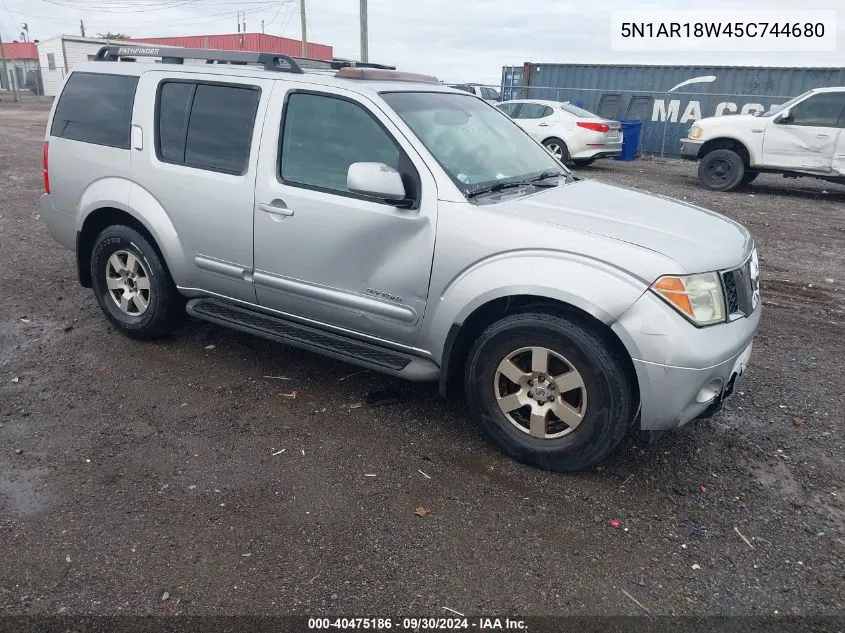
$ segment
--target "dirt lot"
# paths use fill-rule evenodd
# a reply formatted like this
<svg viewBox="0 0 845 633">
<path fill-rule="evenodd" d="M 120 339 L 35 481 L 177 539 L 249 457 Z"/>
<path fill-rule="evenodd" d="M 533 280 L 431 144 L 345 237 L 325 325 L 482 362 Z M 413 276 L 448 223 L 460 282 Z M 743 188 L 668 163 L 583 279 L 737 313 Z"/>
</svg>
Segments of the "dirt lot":
<svg viewBox="0 0 845 633">
<path fill-rule="evenodd" d="M 394 383 L 350 366 L 205 324 L 192 324 L 166 340 L 147 345 L 124 338 L 107 326 L 90 291 L 78 286 L 72 255 L 55 244 L 38 218 L 36 203 L 41 190 L 41 142 L 47 113 L 42 106 L 14 106 L 0 104 L 0 551 L 0 614 L 78 613 L 444 615 L 443 607 L 474 614 L 641 614 L 625 591 L 656 614 L 784 614 L 845 616 L 845 186 L 764 176 L 743 193 L 715 194 L 698 186 L 693 165 L 675 161 L 602 162 L 580 174 L 673 196 L 722 212 L 750 227 L 761 250 L 765 310 L 750 369 L 741 390 L 714 419 L 683 428 L 650 447 L 631 437 L 599 468 L 577 475 L 556 475 L 515 464 L 485 443 L 458 400 L 441 402 L 433 385 L 403 385 L 404 401 L 384 408 L 349 408 L 367 387 Z M 431 510 L 425 518 L 414 515 L 419 505 Z"/>
</svg>

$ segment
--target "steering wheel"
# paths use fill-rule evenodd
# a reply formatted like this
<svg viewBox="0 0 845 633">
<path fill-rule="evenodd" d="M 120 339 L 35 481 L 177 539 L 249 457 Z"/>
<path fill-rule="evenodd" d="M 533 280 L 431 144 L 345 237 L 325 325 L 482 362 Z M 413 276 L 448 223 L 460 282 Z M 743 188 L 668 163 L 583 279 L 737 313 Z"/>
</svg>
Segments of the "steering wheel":
<svg viewBox="0 0 845 633">
<path fill-rule="evenodd" d="M 483 168 L 483 164 L 490 155 L 492 153 L 488 145 L 478 145 L 477 146 L 459 156 L 459 163 L 468 162 Z"/>
</svg>

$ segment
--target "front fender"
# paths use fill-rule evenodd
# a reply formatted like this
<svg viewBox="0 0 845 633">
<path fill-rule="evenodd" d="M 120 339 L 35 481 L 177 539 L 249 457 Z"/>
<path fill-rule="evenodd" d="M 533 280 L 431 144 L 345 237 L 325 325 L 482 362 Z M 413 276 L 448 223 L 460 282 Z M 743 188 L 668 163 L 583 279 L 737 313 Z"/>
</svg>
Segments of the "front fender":
<svg viewBox="0 0 845 633">
<path fill-rule="evenodd" d="M 184 254 L 184 250 L 178 234 L 166 211 L 150 193 L 138 185 L 119 178 L 104 178 L 93 183 L 85 190 L 80 198 L 77 216 L 77 232 L 81 231 L 88 217 L 97 210 L 108 207 L 125 212 L 143 225 L 153 238 L 162 254 L 175 283 L 179 284 L 188 274 L 189 269 Z"/>
<path fill-rule="evenodd" d="M 721 140 L 732 141 L 741 145 L 745 148 L 749 155 L 749 164 L 753 166 L 761 164 L 763 132 L 754 133 L 754 139 L 744 138 L 733 130 L 729 132 L 718 133 L 718 131 L 708 135 L 707 138 L 701 139 L 705 144 L 712 141 Z M 762 123 L 760 128 L 763 128 Z"/>
<path fill-rule="evenodd" d="M 561 252 L 535 250 L 500 254 L 476 263 L 459 274 L 436 296 L 427 311 L 420 343 L 422 348 L 431 351 L 433 358 L 443 361 L 444 345 L 454 324 L 461 325 L 477 309 L 493 300 L 511 296 L 532 295 L 567 304 L 582 310 L 608 325 L 624 313 L 647 289 L 647 284 L 624 271 L 601 261 Z"/>
</svg>

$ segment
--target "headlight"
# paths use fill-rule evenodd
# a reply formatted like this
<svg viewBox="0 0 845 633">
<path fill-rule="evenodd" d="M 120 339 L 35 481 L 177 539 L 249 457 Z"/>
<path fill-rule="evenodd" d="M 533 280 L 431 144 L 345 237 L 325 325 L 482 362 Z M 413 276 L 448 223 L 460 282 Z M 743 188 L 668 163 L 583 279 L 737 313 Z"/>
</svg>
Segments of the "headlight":
<svg viewBox="0 0 845 633">
<path fill-rule="evenodd" d="M 688 136 L 693 139 L 699 139 L 702 135 L 702 128 L 694 124 L 690 129 Z"/>
<path fill-rule="evenodd" d="M 697 325 L 703 326 L 724 322 L 726 318 L 726 312 L 724 294 L 721 281 L 717 272 L 678 276 L 661 276 L 650 288 L 672 306 Z"/>
</svg>

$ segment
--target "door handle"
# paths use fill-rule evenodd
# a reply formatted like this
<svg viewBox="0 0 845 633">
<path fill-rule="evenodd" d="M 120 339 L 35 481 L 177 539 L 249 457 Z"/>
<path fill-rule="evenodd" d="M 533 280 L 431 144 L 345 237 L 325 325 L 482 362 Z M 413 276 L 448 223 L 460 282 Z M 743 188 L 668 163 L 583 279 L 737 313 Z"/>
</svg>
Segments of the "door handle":
<svg viewBox="0 0 845 633">
<path fill-rule="evenodd" d="M 258 203 L 258 209 L 271 215 L 272 216 L 284 216 L 288 217 L 294 215 L 294 210 L 287 208 L 281 200 L 274 200 L 273 203 L 268 204 L 264 203 Z"/>
<path fill-rule="evenodd" d="M 816 138 L 829 138 L 830 136 L 829 134 L 823 133 L 818 133 L 816 136 Z"/>
<path fill-rule="evenodd" d="M 547 123 L 539 123 L 538 126 L 545 127 L 547 127 L 551 124 Z"/>
</svg>

